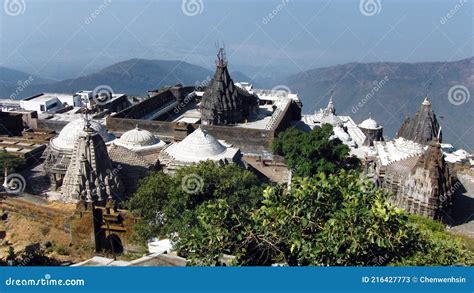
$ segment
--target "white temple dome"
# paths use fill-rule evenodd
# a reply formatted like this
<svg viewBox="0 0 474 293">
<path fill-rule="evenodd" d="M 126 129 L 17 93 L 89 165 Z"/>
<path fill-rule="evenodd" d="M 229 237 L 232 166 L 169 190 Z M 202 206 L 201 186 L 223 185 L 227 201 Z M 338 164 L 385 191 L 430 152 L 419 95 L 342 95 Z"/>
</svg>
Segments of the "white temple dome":
<svg viewBox="0 0 474 293">
<path fill-rule="evenodd" d="M 178 147 L 174 150 L 182 155 L 185 155 L 191 157 L 195 157 L 202 158 L 214 156 L 218 155 L 226 151 L 226 147 L 206 131 L 200 128 L 199 128 L 193 132 L 189 135 L 182 141 L 178 145 Z"/>
<path fill-rule="evenodd" d="M 224 145 L 211 135 L 205 130 L 198 128 L 184 139 L 181 142 L 173 144 L 163 151 L 179 161 L 188 162 L 196 162 L 208 160 L 219 160 L 224 159 L 228 160 L 233 158 L 238 151 L 238 149 L 231 148 Z"/>
<path fill-rule="evenodd" d="M 113 143 L 126 147 L 140 147 L 149 146 L 160 143 L 160 140 L 156 137 L 150 132 L 146 130 L 137 127 L 124 133 L 118 140 Z"/>
<path fill-rule="evenodd" d="M 380 127 L 377 122 L 373 119 L 371 118 L 369 118 L 365 120 L 360 124 L 359 123 L 359 127 L 366 129 L 371 129 L 376 130 L 374 129 L 379 129 Z"/>
<path fill-rule="evenodd" d="M 81 119 L 74 120 L 68 123 L 60 132 L 58 136 L 51 141 L 52 145 L 56 148 L 66 150 L 73 150 L 75 143 L 80 136 L 85 135 L 84 127 L 86 123 L 84 119 L 80 118 Z M 89 120 L 91 128 L 95 130 L 103 138 L 104 142 L 108 142 L 114 139 L 115 137 L 107 131 L 106 127 L 100 123 L 93 120 Z"/>
</svg>

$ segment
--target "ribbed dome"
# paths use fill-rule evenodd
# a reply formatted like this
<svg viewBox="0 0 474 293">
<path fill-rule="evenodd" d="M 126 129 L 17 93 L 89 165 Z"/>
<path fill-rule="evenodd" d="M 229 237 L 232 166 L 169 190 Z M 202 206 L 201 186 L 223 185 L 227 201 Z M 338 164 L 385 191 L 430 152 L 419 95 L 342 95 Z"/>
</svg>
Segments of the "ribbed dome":
<svg viewBox="0 0 474 293">
<path fill-rule="evenodd" d="M 380 127 L 377 122 L 373 119 L 371 118 L 369 118 L 365 120 L 360 124 L 359 123 L 359 127 L 366 129 L 378 129 Z"/>
<path fill-rule="evenodd" d="M 168 149 L 168 153 L 172 156 L 178 159 L 190 159 L 194 161 L 199 160 L 205 160 L 224 153 L 228 149 L 216 139 L 205 131 L 199 128 L 189 135 L 182 141 L 178 143 L 173 147 Z"/>
<path fill-rule="evenodd" d="M 154 136 L 151 132 L 135 127 L 137 128 L 127 131 L 114 143 L 120 145 L 127 147 L 127 146 L 132 147 L 139 147 L 150 146 L 156 144 L 160 142 L 160 140 Z"/>
<path fill-rule="evenodd" d="M 53 146 L 60 149 L 68 150 L 72 150 L 76 141 L 81 135 L 85 135 L 84 126 L 85 128 L 85 120 L 81 118 L 70 122 L 61 130 L 58 136 L 52 140 Z M 102 138 L 106 142 L 110 141 L 114 139 L 113 135 L 108 133 L 106 127 L 98 122 L 90 119 L 90 124 L 91 128 L 95 130 Z"/>
</svg>

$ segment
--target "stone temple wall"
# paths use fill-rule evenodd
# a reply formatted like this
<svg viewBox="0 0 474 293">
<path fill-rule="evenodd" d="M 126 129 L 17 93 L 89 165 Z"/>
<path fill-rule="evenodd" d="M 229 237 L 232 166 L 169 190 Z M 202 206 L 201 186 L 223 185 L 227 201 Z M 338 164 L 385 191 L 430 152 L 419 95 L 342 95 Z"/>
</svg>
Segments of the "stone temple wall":
<svg viewBox="0 0 474 293">
<path fill-rule="evenodd" d="M 434 188 L 430 179 L 430 172 L 421 168 L 417 168 L 413 174 L 410 174 L 400 183 L 399 190 L 396 196 L 396 203 L 405 210 L 411 213 L 416 214 L 435 219 L 438 218 L 439 209 L 441 208 L 438 202 L 438 198 L 433 193 Z"/>
<path fill-rule="evenodd" d="M 169 141 L 173 139 L 174 135 L 174 124 L 170 122 L 163 121 L 159 121 L 143 120 L 126 118 L 106 117 L 106 126 L 109 131 L 115 134 L 120 135 L 129 130 L 133 129 L 137 126 L 141 129 L 148 130 L 161 139 L 165 141 Z"/>
<path fill-rule="evenodd" d="M 245 152 L 261 152 L 265 150 L 270 150 L 272 142 L 275 136 L 275 130 L 265 130 L 226 126 L 218 126 L 193 124 L 189 124 L 189 133 L 200 126 L 208 131 L 213 136 L 220 140 L 224 140 L 229 143 Z M 173 122 L 126 119 L 122 118 L 108 117 L 106 123 L 108 130 L 115 134 L 119 134 L 134 128 L 137 126 L 142 129 L 150 131 L 164 141 L 169 141 L 180 140 L 177 136 L 176 138 L 177 132 L 174 130 L 179 126 Z"/>
<path fill-rule="evenodd" d="M 244 152 L 255 153 L 259 153 L 263 151 L 269 151 L 271 148 L 271 144 L 275 136 L 275 132 L 272 130 L 265 130 L 242 128 L 233 127 L 225 126 L 217 126 L 207 125 L 201 127 L 206 130 L 212 135 L 218 139 L 223 140 L 231 144 L 235 147 L 240 149 Z M 194 128 L 200 127 L 198 124 L 193 124 Z"/>
<path fill-rule="evenodd" d="M 119 211 L 111 216 L 115 218 L 115 222 L 109 225 L 104 224 L 110 215 L 105 215 L 105 208 L 98 207 L 91 209 L 65 209 L 50 207 L 46 205 L 38 204 L 17 198 L 7 196 L 0 199 L 0 210 L 2 213 L 14 213 L 34 222 L 40 223 L 45 226 L 55 228 L 65 233 L 68 237 L 67 243 L 59 243 L 66 246 L 72 245 L 74 247 L 89 251 L 92 255 L 95 251 L 110 250 L 110 245 L 116 241 L 120 242 L 121 249 L 124 251 L 138 251 L 138 247 L 130 241 L 133 232 L 133 228 L 137 220 L 126 211 Z M 55 242 L 59 239 L 51 239 Z M 34 242 L 35 238 L 30 240 Z M 117 253 L 121 252 L 117 249 Z"/>
<path fill-rule="evenodd" d="M 58 133 L 62 130 L 61 129 L 65 127 L 68 122 L 67 121 L 63 121 L 44 119 L 38 119 L 37 121 L 37 125 L 38 129 L 42 129 L 54 131 L 57 133 Z"/>
</svg>

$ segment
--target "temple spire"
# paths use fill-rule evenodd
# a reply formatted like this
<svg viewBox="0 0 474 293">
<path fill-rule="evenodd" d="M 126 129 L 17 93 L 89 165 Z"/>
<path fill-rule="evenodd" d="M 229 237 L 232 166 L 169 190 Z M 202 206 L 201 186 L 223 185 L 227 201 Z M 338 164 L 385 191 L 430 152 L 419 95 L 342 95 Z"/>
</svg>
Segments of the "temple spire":
<svg viewBox="0 0 474 293">
<path fill-rule="evenodd" d="M 424 101 L 422 103 L 423 106 L 431 106 L 431 103 L 429 99 L 429 95 L 431 90 L 432 83 L 429 83 L 426 90 Z"/>
<path fill-rule="evenodd" d="M 431 103 L 428 97 L 427 95 L 422 103 L 422 105 L 427 106 L 431 106 Z"/>
<path fill-rule="evenodd" d="M 330 98 L 328 104 L 326 108 L 326 111 L 329 113 L 331 113 L 335 115 L 336 112 L 335 107 L 333 101 L 333 91 L 331 91 Z"/>
<path fill-rule="evenodd" d="M 422 144 L 426 145 L 433 141 L 442 142 L 442 133 L 440 125 L 434 112 L 431 106 L 431 103 L 428 97 L 425 97 L 424 101 L 416 114 L 411 118 L 407 118 L 403 123 L 400 129 L 397 134 L 397 137 L 402 137 L 409 140 Z"/>
</svg>

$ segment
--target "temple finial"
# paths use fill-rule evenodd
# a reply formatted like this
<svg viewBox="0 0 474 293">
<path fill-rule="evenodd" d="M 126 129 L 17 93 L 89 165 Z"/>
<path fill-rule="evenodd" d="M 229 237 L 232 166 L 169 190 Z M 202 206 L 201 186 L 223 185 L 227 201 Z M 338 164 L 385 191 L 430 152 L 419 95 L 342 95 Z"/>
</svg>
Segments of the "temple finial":
<svg viewBox="0 0 474 293">
<path fill-rule="evenodd" d="M 425 93 L 425 97 L 423 102 L 422 105 L 426 106 L 430 106 L 431 104 L 430 99 L 429 101 L 429 96 L 431 89 L 432 84 L 431 81 L 428 85 Z"/>
<path fill-rule="evenodd" d="M 326 111 L 329 113 L 335 114 L 336 110 L 335 112 L 335 107 L 333 101 L 333 91 L 331 91 L 330 96 L 330 98 L 328 104 L 326 108 Z"/>
<path fill-rule="evenodd" d="M 429 97 L 425 97 L 424 101 L 423 101 L 422 105 L 427 106 L 431 106 L 431 103 L 429 99 L 427 98 Z"/>
<path fill-rule="evenodd" d="M 90 118 L 88 114 L 88 101 L 82 99 L 81 106 L 81 114 L 83 114 L 85 124 L 84 125 L 84 130 L 88 131 L 92 129 L 91 128 Z"/>
<path fill-rule="evenodd" d="M 224 44 L 223 46 L 218 45 L 220 44 L 218 43 L 217 42 L 218 50 L 216 64 L 219 66 L 225 66 L 227 65 L 227 61 L 226 56 Z"/>
</svg>

